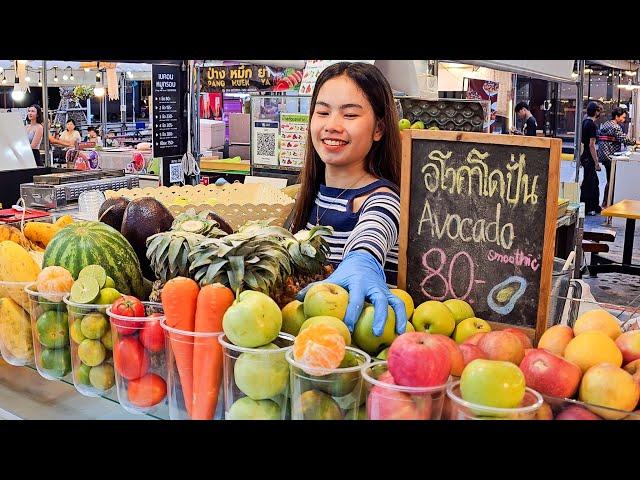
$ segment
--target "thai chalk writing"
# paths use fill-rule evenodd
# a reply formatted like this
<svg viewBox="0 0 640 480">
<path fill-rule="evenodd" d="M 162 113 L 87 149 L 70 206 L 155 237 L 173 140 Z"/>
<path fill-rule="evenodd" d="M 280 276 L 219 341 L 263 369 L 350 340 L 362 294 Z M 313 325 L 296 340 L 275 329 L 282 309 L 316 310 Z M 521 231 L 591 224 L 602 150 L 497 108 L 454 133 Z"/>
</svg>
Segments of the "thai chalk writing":
<svg viewBox="0 0 640 480">
<path fill-rule="evenodd" d="M 506 172 L 499 168 L 490 170 L 485 160 L 490 156 L 488 152 L 482 153 L 473 147 L 464 160 L 466 164 L 455 168 L 446 165 L 451 159 L 453 152 L 444 153 L 440 150 L 435 150 L 429 153 L 428 157 L 430 161 L 422 167 L 425 187 L 429 192 L 434 193 L 439 190 L 447 191 L 451 194 L 464 195 L 470 196 L 474 194 L 479 196 L 491 198 L 498 195 L 502 201 L 512 206 L 520 204 L 537 204 L 538 200 L 537 189 L 539 175 L 531 177 L 526 172 L 526 154 L 522 153 L 517 155 L 512 153 L 509 160 L 505 164 Z"/>
<path fill-rule="evenodd" d="M 501 254 L 490 249 L 487 254 L 487 259 L 493 262 L 513 264 L 515 266 L 523 266 L 531 268 L 531 270 L 535 272 L 540 268 L 539 257 L 535 258 L 530 254 L 526 254 L 517 248 L 514 254 Z"/>
</svg>

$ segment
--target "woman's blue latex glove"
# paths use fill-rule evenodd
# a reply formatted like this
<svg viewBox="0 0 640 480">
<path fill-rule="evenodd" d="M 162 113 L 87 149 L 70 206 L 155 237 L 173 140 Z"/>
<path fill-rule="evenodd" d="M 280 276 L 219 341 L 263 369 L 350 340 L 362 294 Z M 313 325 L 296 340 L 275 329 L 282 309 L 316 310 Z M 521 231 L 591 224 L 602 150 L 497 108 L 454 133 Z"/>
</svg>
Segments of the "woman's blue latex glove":
<svg viewBox="0 0 640 480">
<path fill-rule="evenodd" d="M 405 333 L 407 318 L 405 306 L 400 298 L 392 294 L 387 285 L 384 272 L 380 264 L 369 252 L 362 250 L 355 250 L 348 253 L 336 269 L 324 282 L 336 284 L 346 289 L 349 293 L 349 300 L 344 321 L 351 333 L 364 307 L 365 298 L 374 305 L 373 333 L 377 336 L 382 335 L 386 321 L 388 305 L 392 307 L 395 313 L 396 319 L 395 329 L 398 334 Z M 303 301 L 307 291 L 312 286 L 320 282 L 314 282 L 300 291 L 297 296 L 298 300 Z"/>
</svg>

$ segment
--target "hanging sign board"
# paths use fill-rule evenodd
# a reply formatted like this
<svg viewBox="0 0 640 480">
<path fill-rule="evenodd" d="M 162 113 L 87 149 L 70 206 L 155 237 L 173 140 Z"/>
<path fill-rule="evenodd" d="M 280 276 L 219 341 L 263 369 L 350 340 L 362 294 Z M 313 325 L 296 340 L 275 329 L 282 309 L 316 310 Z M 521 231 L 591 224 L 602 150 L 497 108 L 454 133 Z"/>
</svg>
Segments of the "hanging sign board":
<svg viewBox="0 0 640 480">
<path fill-rule="evenodd" d="M 216 66 L 202 67 L 200 74 L 200 89 L 202 93 L 226 90 L 282 90 L 293 89 L 300 81 L 302 77 L 302 71 L 297 69 L 265 66 L 267 65 L 234 65 L 232 66 Z"/>
<path fill-rule="evenodd" d="M 153 152 L 153 157 L 163 157 L 178 156 L 184 153 L 181 148 L 182 138 L 182 102 L 181 98 L 182 92 L 182 79 L 179 65 L 166 65 L 152 64 L 152 88 L 153 120 L 152 124 Z"/>
<path fill-rule="evenodd" d="M 401 196 L 400 252 L 398 285 L 409 293 L 417 304 L 429 300 L 463 299 L 470 303 L 477 317 L 488 321 L 524 329 L 530 336 L 539 338 L 546 326 L 553 265 L 561 143 L 559 139 L 460 132 L 408 130 L 402 133 L 403 146 Z"/>
</svg>

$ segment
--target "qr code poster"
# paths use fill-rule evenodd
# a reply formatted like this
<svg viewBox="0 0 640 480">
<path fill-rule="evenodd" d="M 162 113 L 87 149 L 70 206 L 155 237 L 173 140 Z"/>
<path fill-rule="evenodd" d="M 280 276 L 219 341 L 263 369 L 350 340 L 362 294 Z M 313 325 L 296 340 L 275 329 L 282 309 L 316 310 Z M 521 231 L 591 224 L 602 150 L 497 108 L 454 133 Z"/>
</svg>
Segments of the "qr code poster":
<svg viewBox="0 0 640 480">
<path fill-rule="evenodd" d="M 255 164 L 274 165 L 278 165 L 278 146 L 279 126 L 279 122 L 269 122 L 255 121 L 252 134 L 252 162 Z"/>
</svg>

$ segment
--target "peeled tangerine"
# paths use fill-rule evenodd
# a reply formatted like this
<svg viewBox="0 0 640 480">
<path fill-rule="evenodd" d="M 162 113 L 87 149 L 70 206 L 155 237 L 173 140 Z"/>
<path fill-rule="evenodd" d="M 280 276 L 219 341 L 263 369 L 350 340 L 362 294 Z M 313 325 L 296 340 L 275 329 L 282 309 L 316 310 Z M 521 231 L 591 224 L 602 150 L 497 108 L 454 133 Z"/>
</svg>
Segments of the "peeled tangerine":
<svg viewBox="0 0 640 480">
<path fill-rule="evenodd" d="M 344 357 L 346 351 L 344 338 L 336 328 L 325 324 L 320 323 L 311 326 L 299 333 L 294 342 L 293 349 L 293 355 L 295 360 L 312 369 L 333 369 L 338 368 Z M 314 375 L 318 375 L 318 372 L 313 372 Z"/>
<path fill-rule="evenodd" d="M 578 335 L 568 343 L 563 354 L 565 359 L 578 365 L 584 374 L 591 367 L 600 363 L 609 363 L 617 367 L 622 366 L 623 357 L 621 352 L 611 338 L 601 331 L 594 330 L 585 332 Z"/>
<path fill-rule="evenodd" d="M 74 282 L 70 272 L 64 268 L 59 266 L 50 266 L 43 269 L 38 275 L 36 281 L 36 287 L 39 292 L 56 293 L 65 294 L 70 292 Z"/>
<path fill-rule="evenodd" d="M 574 324 L 573 331 L 576 336 L 587 331 L 597 330 L 604 333 L 614 340 L 622 333 L 620 325 L 617 319 L 610 313 L 602 309 L 594 309 L 586 312 L 579 316 Z"/>
<path fill-rule="evenodd" d="M 597 405 L 630 412 L 637 406 L 640 395 L 640 389 L 630 374 L 624 370 L 613 365 L 604 363 L 592 367 L 585 373 L 581 382 L 579 393 L 579 400 L 588 403 L 588 409 L 606 419 L 612 420 L 621 419 L 628 414 L 591 406 Z"/>
</svg>

